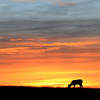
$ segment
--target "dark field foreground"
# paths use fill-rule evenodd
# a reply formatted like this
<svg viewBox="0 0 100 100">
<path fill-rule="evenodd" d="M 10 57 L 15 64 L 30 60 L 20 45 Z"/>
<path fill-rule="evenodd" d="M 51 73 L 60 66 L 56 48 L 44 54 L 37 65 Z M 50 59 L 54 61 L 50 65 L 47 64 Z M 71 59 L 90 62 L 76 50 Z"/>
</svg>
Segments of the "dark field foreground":
<svg viewBox="0 0 100 100">
<path fill-rule="evenodd" d="M 5 86 L 7 87 L 0 87 L 0 92 L 1 96 L 4 95 L 8 94 L 8 98 L 11 97 L 12 97 L 12 95 L 17 98 L 18 97 L 20 96 L 24 98 L 28 98 L 28 99 L 29 100 L 30 100 L 29 98 L 31 98 L 33 100 L 35 99 L 33 98 L 39 99 L 37 98 L 46 99 L 48 100 L 49 99 L 62 99 L 60 100 L 64 99 L 69 100 L 68 98 L 77 98 L 81 100 L 81 99 L 92 98 L 96 98 L 100 97 L 100 89 L 92 88 L 80 88 L 82 89 L 78 88 L 69 88 L 71 89 L 67 88 L 51 88 L 45 87 L 41 88 L 31 87 L 20 87 L 12 86 L 14 87 L 10 86 Z"/>
</svg>

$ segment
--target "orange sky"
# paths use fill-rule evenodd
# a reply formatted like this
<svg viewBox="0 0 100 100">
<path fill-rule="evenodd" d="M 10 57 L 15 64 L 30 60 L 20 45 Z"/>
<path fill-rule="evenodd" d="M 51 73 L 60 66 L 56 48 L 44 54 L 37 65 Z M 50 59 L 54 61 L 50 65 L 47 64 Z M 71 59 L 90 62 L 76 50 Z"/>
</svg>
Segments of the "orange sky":
<svg viewBox="0 0 100 100">
<path fill-rule="evenodd" d="M 83 79 L 85 88 L 86 87 L 99 87 L 100 89 L 100 61 L 99 63 L 100 57 L 100 37 L 93 36 L 87 37 L 69 37 L 71 38 L 65 37 L 55 37 L 51 36 L 47 37 L 40 36 L 40 37 L 29 36 L 27 37 L 15 35 L 10 35 L 10 39 L 7 35 L 5 36 L 0 36 L 0 46 L 1 44 L 0 51 L 0 85 L 8 85 L 35 86 L 42 86 L 65 87 L 74 79 Z"/>
</svg>

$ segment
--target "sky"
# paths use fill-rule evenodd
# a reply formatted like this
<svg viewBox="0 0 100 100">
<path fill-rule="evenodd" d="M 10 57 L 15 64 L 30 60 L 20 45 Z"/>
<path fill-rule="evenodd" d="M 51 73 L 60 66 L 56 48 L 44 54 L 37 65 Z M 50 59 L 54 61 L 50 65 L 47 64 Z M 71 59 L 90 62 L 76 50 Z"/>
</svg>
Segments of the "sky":
<svg viewBox="0 0 100 100">
<path fill-rule="evenodd" d="M 62 87 L 66 87 L 72 80 L 77 79 L 83 79 L 84 83 L 83 83 L 85 87 L 100 87 L 100 0 L 0 0 L 0 85 L 4 85 L 31 86 L 45 86 Z"/>
</svg>

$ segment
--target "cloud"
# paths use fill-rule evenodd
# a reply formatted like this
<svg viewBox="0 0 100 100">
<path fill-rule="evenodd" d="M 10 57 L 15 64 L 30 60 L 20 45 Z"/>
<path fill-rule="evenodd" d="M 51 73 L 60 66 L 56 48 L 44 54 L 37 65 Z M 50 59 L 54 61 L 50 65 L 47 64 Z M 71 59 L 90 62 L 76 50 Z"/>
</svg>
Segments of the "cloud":
<svg viewBox="0 0 100 100">
<path fill-rule="evenodd" d="M 68 43 L 64 42 L 63 43 L 61 42 L 57 42 L 44 44 L 44 46 L 82 46 L 95 45 L 100 45 L 100 40 L 99 42 L 97 41 L 93 42 L 95 41 L 86 41 L 84 42 L 68 42 L 70 43 L 66 42 Z"/>
<path fill-rule="evenodd" d="M 10 58 L 8 59 L 10 60 L 11 59 L 19 60 L 24 59 L 30 60 L 34 59 L 35 60 L 39 59 L 41 62 L 44 59 L 48 58 L 48 61 L 53 61 L 53 59 L 60 59 L 58 60 L 62 62 L 69 61 L 70 63 L 72 62 L 76 62 L 89 61 L 90 63 L 91 59 L 93 61 L 98 61 L 98 60 L 100 57 L 99 50 L 100 50 L 99 46 L 100 44 L 99 37 L 77 37 L 75 40 L 75 38 L 64 37 L 60 37 L 56 40 L 55 38 L 49 37 L 37 37 L 35 38 L 31 36 L 29 37 L 23 37 L 25 36 L 21 37 L 17 35 L 15 36 L 10 37 L 6 36 L 2 36 L 0 40 L 0 46 L 1 44 L 0 51 L 1 58 L 6 59 Z M 74 42 L 73 40 L 74 39 Z M 57 41 L 59 42 L 56 42 Z M 9 56 L 10 54 L 10 57 Z"/>
<path fill-rule="evenodd" d="M 36 0 L 34 0 L 14 0 L 17 2 L 32 2 Z"/>
<path fill-rule="evenodd" d="M 57 1 L 53 4 L 60 6 L 73 6 L 77 3 L 73 2 L 66 2 L 59 0 Z"/>
<path fill-rule="evenodd" d="M 55 5 L 62 6 L 72 6 L 76 4 L 75 2 L 68 2 L 60 0 L 14 0 L 17 2 L 36 2 L 37 1 L 44 2 Z"/>
<path fill-rule="evenodd" d="M 52 35 L 50 36 L 54 35 L 52 36 L 56 35 L 54 36 L 58 35 L 56 36 L 62 35 L 60 36 L 64 35 L 69 36 L 74 36 L 78 37 L 76 36 L 95 35 L 99 35 L 98 32 L 96 32 L 97 29 L 98 31 L 100 26 L 99 23 L 100 20 L 73 20 L 75 21 L 71 20 L 65 20 L 64 22 L 64 19 L 59 21 L 58 20 L 56 21 L 57 20 L 53 21 L 43 21 L 41 18 L 40 20 L 32 21 L 34 20 L 23 21 L 25 20 L 17 21 L 9 21 L 5 22 L 7 21 L 3 22 L 1 20 L 2 24 L 0 24 L 0 34 L 4 34 L 5 32 L 5 34 L 10 33 L 14 34 L 15 32 L 16 34 L 20 33 L 18 34 L 23 33 L 29 33 L 34 35 L 38 34 L 37 35 L 41 34 L 39 35 Z M 56 14 L 56 10 L 52 10 L 55 12 Z"/>
<path fill-rule="evenodd" d="M 0 8 L 6 8 L 10 6 L 7 4 L 0 4 Z"/>
</svg>

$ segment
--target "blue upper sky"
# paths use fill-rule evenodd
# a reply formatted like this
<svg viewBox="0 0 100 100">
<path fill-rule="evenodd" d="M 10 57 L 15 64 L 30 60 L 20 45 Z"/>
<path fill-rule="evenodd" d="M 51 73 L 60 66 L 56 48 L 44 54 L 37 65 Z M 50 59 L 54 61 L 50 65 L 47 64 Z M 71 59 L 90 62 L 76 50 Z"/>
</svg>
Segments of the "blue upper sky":
<svg viewBox="0 0 100 100">
<path fill-rule="evenodd" d="M 42 20 L 60 20 L 58 19 L 63 20 L 61 19 L 69 20 L 76 19 L 74 20 L 79 19 L 99 19 L 100 17 L 100 0 L 50 0 L 52 1 L 48 0 L 0 0 L 0 20 L 22 20 L 20 19 L 29 20 L 35 20 L 33 19 Z"/>
<path fill-rule="evenodd" d="M 92 35 L 99 35 L 100 29 L 100 0 L 0 0 L 0 22 L 3 24 L 0 24 L 0 34 L 5 34 L 9 33 L 13 34 L 15 33 L 19 34 L 23 33 L 42 34 L 42 35 L 44 34 L 48 36 L 49 35 L 65 35 L 69 36 Z"/>
</svg>

